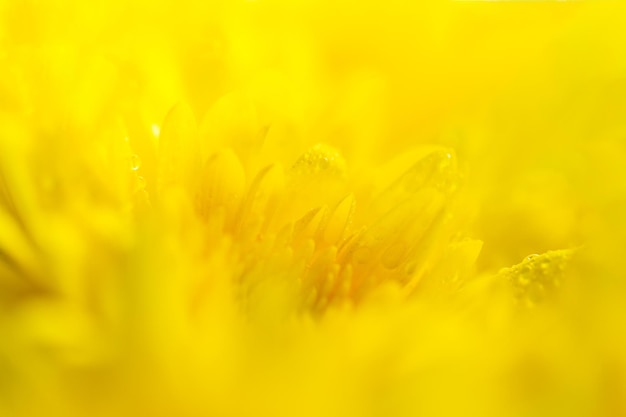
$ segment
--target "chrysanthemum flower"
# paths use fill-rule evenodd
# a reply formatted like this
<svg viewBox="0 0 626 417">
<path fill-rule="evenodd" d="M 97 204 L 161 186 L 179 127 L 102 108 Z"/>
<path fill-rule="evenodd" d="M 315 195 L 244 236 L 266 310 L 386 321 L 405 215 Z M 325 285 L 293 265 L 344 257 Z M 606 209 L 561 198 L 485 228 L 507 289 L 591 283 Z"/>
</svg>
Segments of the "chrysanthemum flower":
<svg viewBox="0 0 626 417">
<path fill-rule="evenodd" d="M 437 415 L 516 416 L 626 416 L 626 338 L 621 330 L 626 319 L 623 250 L 625 246 L 624 96 L 623 19 L 616 12 L 581 4 L 506 5 L 448 4 L 435 5 L 314 3 L 261 0 L 253 2 L 106 3 L 1 2 L 0 64 L 0 416 L 433 416 Z"/>
</svg>

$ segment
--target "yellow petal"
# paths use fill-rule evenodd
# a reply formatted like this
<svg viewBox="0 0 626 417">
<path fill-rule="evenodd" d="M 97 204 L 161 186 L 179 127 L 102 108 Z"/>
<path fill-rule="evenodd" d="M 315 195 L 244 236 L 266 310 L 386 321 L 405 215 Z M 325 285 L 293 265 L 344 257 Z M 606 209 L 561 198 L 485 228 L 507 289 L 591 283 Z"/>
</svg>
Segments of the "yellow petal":
<svg viewBox="0 0 626 417">
<path fill-rule="evenodd" d="M 170 110 L 160 130 L 159 136 L 158 179 L 160 192 L 170 187 L 180 187 L 191 192 L 198 177 L 200 161 L 196 122 L 191 109 L 181 102 Z"/>
<path fill-rule="evenodd" d="M 238 208 L 245 189 L 245 182 L 246 182 L 244 170 L 238 157 L 229 149 L 224 149 L 211 156 L 205 163 L 198 180 L 198 187 L 196 197 L 196 207 L 200 216 L 206 219 L 210 216 L 213 211 L 222 206 L 229 215 L 233 216 Z"/>
</svg>

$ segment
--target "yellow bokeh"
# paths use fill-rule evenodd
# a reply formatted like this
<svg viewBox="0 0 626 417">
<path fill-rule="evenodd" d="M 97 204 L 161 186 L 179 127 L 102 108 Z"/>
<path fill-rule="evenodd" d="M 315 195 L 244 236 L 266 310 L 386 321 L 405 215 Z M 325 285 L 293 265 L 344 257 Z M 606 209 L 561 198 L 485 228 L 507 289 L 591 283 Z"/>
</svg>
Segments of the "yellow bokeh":
<svg viewBox="0 0 626 417">
<path fill-rule="evenodd" d="M 626 55 L 625 8 L 614 2 L 318 1 L 285 0 L 71 1 L 3 0 L 0 9 L 0 417 L 137 416 L 626 416 L 626 269 L 622 261 L 626 240 Z"/>
</svg>

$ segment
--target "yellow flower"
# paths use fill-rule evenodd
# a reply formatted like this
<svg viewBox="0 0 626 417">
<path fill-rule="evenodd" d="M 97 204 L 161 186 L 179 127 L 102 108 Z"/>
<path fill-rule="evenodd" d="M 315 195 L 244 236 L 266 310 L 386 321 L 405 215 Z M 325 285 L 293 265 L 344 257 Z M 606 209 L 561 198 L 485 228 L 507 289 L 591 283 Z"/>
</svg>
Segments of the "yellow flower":
<svg viewBox="0 0 626 417">
<path fill-rule="evenodd" d="M 619 416 L 626 414 L 625 268 L 621 260 L 626 241 L 624 106 L 623 16 L 613 10 L 589 4 L 500 4 L 371 2 L 185 1 L 173 2 L 0 2 L 0 357 L 0 416 L 349 416 L 522 415 Z"/>
</svg>

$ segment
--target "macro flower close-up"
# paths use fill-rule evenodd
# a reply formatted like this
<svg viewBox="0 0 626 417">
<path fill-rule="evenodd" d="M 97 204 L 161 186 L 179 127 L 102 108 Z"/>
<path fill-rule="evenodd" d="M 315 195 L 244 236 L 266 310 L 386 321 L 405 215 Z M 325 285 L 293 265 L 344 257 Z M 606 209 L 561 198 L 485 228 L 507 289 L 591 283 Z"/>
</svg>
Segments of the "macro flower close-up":
<svg viewBox="0 0 626 417">
<path fill-rule="evenodd" d="M 545 416 L 626 417 L 626 180 L 626 15 L 619 3 L 574 1 L 537 2 L 262 0 L 156 1 L 0 0 L 0 417 L 273 416 Z"/>
</svg>

